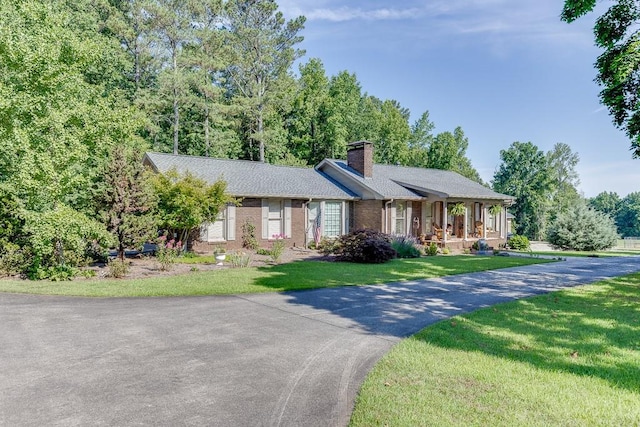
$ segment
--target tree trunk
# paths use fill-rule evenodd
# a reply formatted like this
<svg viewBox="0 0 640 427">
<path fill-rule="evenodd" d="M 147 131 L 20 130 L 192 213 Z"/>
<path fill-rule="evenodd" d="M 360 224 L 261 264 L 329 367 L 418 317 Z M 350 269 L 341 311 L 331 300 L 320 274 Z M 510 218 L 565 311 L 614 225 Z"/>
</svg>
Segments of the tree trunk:
<svg viewBox="0 0 640 427">
<path fill-rule="evenodd" d="M 258 130 L 259 146 L 259 150 L 260 162 L 265 162 L 265 151 L 263 121 L 263 108 L 261 104 L 258 108 Z"/>
<path fill-rule="evenodd" d="M 205 143 L 205 156 L 208 157 L 210 156 L 210 139 L 209 126 L 210 128 L 209 121 L 209 108 L 207 104 L 206 106 L 206 99 L 205 102 L 205 119 L 204 123 Z"/>
<path fill-rule="evenodd" d="M 173 105 L 174 125 L 173 148 L 173 154 L 176 155 L 178 154 L 179 119 L 179 112 L 177 80 L 178 78 L 177 55 L 177 46 L 173 45 L 172 48 L 173 70 Z"/>
</svg>

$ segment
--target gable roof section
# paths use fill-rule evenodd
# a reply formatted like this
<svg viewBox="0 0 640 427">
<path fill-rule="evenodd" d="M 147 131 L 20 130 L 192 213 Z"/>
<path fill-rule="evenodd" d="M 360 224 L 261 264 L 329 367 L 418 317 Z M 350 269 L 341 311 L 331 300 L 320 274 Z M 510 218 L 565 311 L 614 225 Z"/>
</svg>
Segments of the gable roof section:
<svg viewBox="0 0 640 427">
<path fill-rule="evenodd" d="M 227 182 L 227 193 L 235 197 L 321 199 L 350 200 L 358 198 L 355 194 L 320 171 L 310 168 L 283 166 L 251 161 L 223 159 L 147 152 L 144 160 L 157 171 L 164 173 L 175 167 L 180 174 L 188 171 L 194 175 L 212 184 L 220 178 Z"/>
<path fill-rule="evenodd" d="M 451 198 L 485 200 L 499 200 L 507 202 L 513 201 L 514 197 L 496 192 L 453 171 L 389 165 L 373 164 L 373 178 L 364 178 L 356 171 L 348 166 L 345 160 L 326 159 L 318 165 L 318 169 L 323 170 L 346 185 L 350 185 L 344 181 L 355 182 L 360 188 L 369 190 L 380 196 L 375 198 L 390 199 L 413 199 L 433 195 L 444 198 Z M 343 177 L 345 181 L 339 178 Z"/>
</svg>

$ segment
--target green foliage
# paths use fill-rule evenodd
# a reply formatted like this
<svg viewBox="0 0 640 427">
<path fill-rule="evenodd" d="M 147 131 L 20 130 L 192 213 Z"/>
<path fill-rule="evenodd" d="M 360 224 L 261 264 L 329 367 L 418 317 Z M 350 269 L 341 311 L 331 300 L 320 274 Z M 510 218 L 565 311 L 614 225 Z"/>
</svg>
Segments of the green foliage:
<svg viewBox="0 0 640 427">
<path fill-rule="evenodd" d="M 526 236 L 517 234 L 510 237 L 507 242 L 507 246 L 512 249 L 517 250 L 523 251 L 530 250 L 530 241 Z"/>
<path fill-rule="evenodd" d="M 384 263 L 398 256 L 391 244 L 391 236 L 371 229 L 358 229 L 339 237 L 333 253 L 336 255 L 338 260 L 343 261 L 361 263 Z"/>
<path fill-rule="evenodd" d="M 6 242 L 0 247 L 0 275 L 16 275 L 26 271 L 30 264 L 31 260 L 31 255 L 28 248 L 21 247 L 17 244 Z"/>
<path fill-rule="evenodd" d="M 176 233 L 180 241 L 186 242 L 189 249 L 191 236 L 202 224 L 215 221 L 222 207 L 231 200 L 225 193 L 226 183 L 220 180 L 210 185 L 203 180 L 194 176 L 188 172 L 180 174 L 174 169 L 164 174 L 155 174 L 152 180 L 158 199 L 157 212 L 160 227 L 171 233 Z"/>
<path fill-rule="evenodd" d="M 286 244 L 284 238 L 278 237 L 272 243 L 271 250 L 270 248 L 269 255 L 274 263 L 277 264 L 279 263 L 284 252 L 286 247 Z"/>
<path fill-rule="evenodd" d="M 251 254 L 244 252 L 235 252 L 227 256 L 229 263 L 233 268 L 247 268 L 250 264 L 252 259 Z"/>
<path fill-rule="evenodd" d="M 156 203 L 149 176 L 145 171 L 140 153 L 128 150 L 124 147 L 116 147 L 112 150 L 109 162 L 104 172 L 103 181 L 103 189 L 98 198 L 97 203 L 101 218 L 116 241 L 119 258 L 124 261 L 125 248 L 140 247 L 143 243 L 154 239 L 156 235 L 155 219 L 153 213 Z"/>
<path fill-rule="evenodd" d="M 55 209 L 41 213 L 29 213 L 26 218 L 25 231 L 28 235 L 28 242 L 34 257 L 37 260 L 34 265 L 51 266 L 77 266 L 85 264 L 88 260 L 86 254 L 89 242 L 94 242 L 103 247 L 109 246 L 112 242 L 112 238 L 100 224 L 83 214 L 63 205 L 59 205 Z"/>
<path fill-rule="evenodd" d="M 80 274 L 80 269 L 66 265 L 57 265 L 48 267 L 38 266 L 32 266 L 28 272 L 27 277 L 32 280 L 45 280 L 47 279 L 54 282 L 61 281 L 69 281 Z"/>
<path fill-rule="evenodd" d="M 543 152 L 530 142 L 525 143 L 515 142 L 506 150 L 501 150 L 500 155 L 502 162 L 494 175 L 493 186 L 495 191 L 516 197 L 516 202 L 509 210 L 514 214 L 517 225 L 517 232 L 531 238 L 541 238 L 546 222 L 546 205 L 552 186 L 547 160 Z"/>
<path fill-rule="evenodd" d="M 476 182 L 483 183 L 478 173 L 472 166 L 470 161 L 466 156 L 466 151 L 468 147 L 468 139 L 465 135 L 461 127 L 457 127 L 453 133 L 449 132 L 444 132 L 439 134 L 433 139 L 428 148 L 426 167 L 430 168 L 454 171 Z"/>
<path fill-rule="evenodd" d="M 128 261 L 121 259 L 117 258 L 115 259 L 109 260 L 107 264 L 108 268 L 108 273 L 109 277 L 116 278 L 121 278 L 125 277 L 128 273 L 130 269 L 130 265 Z"/>
<path fill-rule="evenodd" d="M 248 249 L 253 250 L 257 249 L 259 245 L 258 241 L 256 237 L 256 227 L 252 219 L 246 218 L 242 225 L 242 247 Z"/>
<path fill-rule="evenodd" d="M 226 25 L 228 38 L 225 42 L 230 51 L 232 64 L 227 69 L 230 85 L 235 94 L 243 104 L 243 108 L 249 131 L 248 140 L 250 150 L 255 143 L 258 149 L 258 160 L 265 162 L 265 150 L 270 143 L 269 132 L 265 131 L 265 117 L 269 109 L 274 107 L 274 100 L 278 99 L 273 94 L 278 86 L 278 81 L 284 79 L 291 66 L 304 52 L 294 47 L 304 39 L 297 34 L 304 28 L 305 17 L 301 16 L 286 22 L 282 13 L 277 11 L 278 5 L 272 0 L 232 0 L 227 3 Z M 249 157 L 254 158 L 251 151 Z"/>
<path fill-rule="evenodd" d="M 625 130 L 627 135 L 631 141 L 631 149 L 634 157 L 640 157 L 640 103 L 637 98 L 640 91 L 640 48 L 638 44 L 640 33 L 637 26 L 640 21 L 640 8 L 635 0 L 616 0 L 604 14 L 597 19 L 594 29 L 595 43 L 605 51 L 597 59 L 595 64 L 598 71 L 596 80 L 603 89 L 600 93 L 600 100 L 608 109 L 616 126 Z M 569 23 L 594 10 L 596 4 L 596 0 L 565 0 L 561 19 Z"/>
<path fill-rule="evenodd" d="M 620 207 L 621 200 L 617 193 L 613 192 L 601 192 L 596 196 L 588 200 L 589 206 L 596 210 L 615 218 Z"/>
<path fill-rule="evenodd" d="M 465 203 L 454 203 L 456 204 L 451 204 L 448 208 L 448 213 L 451 215 L 456 216 L 460 216 L 465 214 L 466 208 L 464 204 Z"/>
<path fill-rule="evenodd" d="M 491 205 L 488 209 L 489 214 L 493 216 L 495 216 L 501 213 L 503 209 L 503 206 L 501 205 Z"/>
<path fill-rule="evenodd" d="M 397 236 L 393 236 L 391 243 L 392 248 L 396 251 L 398 258 L 418 258 L 421 254 L 420 250 L 418 247 L 418 242 L 415 238 L 408 236 L 399 235 Z"/>
<path fill-rule="evenodd" d="M 173 239 L 167 240 L 166 236 L 161 236 L 158 240 L 156 254 L 156 259 L 160 266 L 160 270 L 165 271 L 170 270 L 177 260 L 182 250 L 182 241 L 177 242 Z"/>
<path fill-rule="evenodd" d="M 425 249 L 425 254 L 428 256 L 436 256 L 438 253 L 438 247 L 436 243 L 435 242 L 431 242 Z"/>
<path fill-rule="evenodd" d="M 552 219 L 557 214 L 566 210 L 571 206 L 580 202 L 581 198 L 578 193 L 577 188 L 580 182 L 576 168 L 579 161 L 579 157 L 578 153 L 573 153 L 571 149 L 567 144 L 561 143 L 557 143 L 546 155 L 551 183 L 550 194 L 550 218 Z"/>
<path fill-rule="evenodd" d="M 616 231 L 616 227 L 612 219 L 607 215 L 589 208 L 585 203 L 578 203 L 567 211 L 559 214 L 554 221 L 550 224 L 547 240 L 556 247 L 565 250 L 594 251 L 612 248 L 617 243 L 618 235 Z"/>
<path fill-rule="evenodd" d="M 640 236 L 640 192 L 635 192 L 627 195 L 620 203 L 618 211 L 615 218 L 619 233 L 624 237 L 636 237 Z"/>
</svg>

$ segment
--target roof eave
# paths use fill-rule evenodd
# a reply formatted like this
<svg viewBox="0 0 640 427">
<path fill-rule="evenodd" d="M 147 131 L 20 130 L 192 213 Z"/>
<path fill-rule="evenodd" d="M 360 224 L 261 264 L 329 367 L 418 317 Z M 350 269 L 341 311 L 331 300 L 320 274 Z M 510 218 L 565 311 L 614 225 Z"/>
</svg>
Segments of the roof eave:
<svg viewBox="0 0 640 427">
<path fill-rule="evenodd" d="M 325 159 L 316 166 L 316 170 L 321 170 L 327 166 L 360 188 L 372 193 L 375 197 L 374 200 L 384 200 L 389 199 L 373 189 L 354 177 L 351 173 L 339 167 L 332 162 L 326 159 Z M 341 182 L 341 184 L 348 188 L 350 186 Z"/>
</svg>

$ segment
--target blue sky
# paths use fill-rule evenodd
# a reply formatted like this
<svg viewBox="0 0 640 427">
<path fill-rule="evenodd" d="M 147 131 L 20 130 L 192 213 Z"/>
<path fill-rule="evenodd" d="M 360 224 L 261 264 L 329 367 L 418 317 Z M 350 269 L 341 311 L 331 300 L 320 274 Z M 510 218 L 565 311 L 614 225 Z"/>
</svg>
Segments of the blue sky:
<svg viewBox="0 0 640 427">
<path fill-rule="evenodd" d="M 631 159 L 630 145 L 623 132 L 615 128 L 606 110 L 599 103 L 593 63 L 600 52 L 593 44 L 592 24 L 608 3 L 600 3 L 597 13 L 569 25 L 559 20 L 563 0 L 414 0 L 398 1 L 278 0 L 280 9 L 288 19 L 300 15 L 308 17 L 302 46 L 307 52 L 303 62 L 314 56 L 322 60 L 329 76 L 345 70 L 356 74 L 365 92 L 382 99 L 395 99 L 412 112 L 412 121 L 428 110 L 438 133 L 461 126 L 469 140 L 468 156 L 485 181 L 490 181 L 500 162 L 499 152 L 517 141 L 530 141 L 546 152 L 557 142 L 567 143 L 581 158 L 578 168 L 581 182 L 578 189 L 587 197 L 592 197 L 603 191 L 616 191 L 621 197 L 640 189 L 640 160 Z"/>
</svg>

